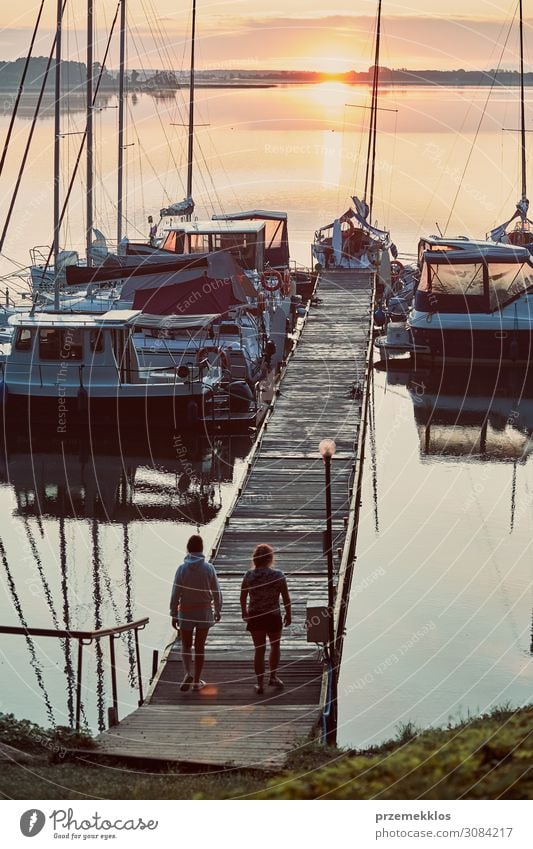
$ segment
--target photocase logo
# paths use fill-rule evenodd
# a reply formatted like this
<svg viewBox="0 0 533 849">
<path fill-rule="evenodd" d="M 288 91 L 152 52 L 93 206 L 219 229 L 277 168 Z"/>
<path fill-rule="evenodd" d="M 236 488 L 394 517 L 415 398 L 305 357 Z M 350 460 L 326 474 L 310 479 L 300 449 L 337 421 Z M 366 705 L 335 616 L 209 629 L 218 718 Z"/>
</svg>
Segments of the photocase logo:
<svg viewBox="0 0 533 849">
<path fill-rule="evenodd" d="M 45 815 L 41 810 L 35 809 L 30 809 L 23 813 L 20 819 L 20 828 L 23 835 L 27 837 L 33 837 L 40 833 L 44 826 L 46 821 Z"/>
</svg>

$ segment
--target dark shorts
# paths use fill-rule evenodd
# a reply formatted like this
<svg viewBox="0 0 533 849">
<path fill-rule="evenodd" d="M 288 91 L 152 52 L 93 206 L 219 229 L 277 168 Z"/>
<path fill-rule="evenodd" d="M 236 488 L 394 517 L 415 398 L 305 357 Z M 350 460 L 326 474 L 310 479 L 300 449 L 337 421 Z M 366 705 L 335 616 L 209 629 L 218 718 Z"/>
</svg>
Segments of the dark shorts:
<svg viewBox="0 0 533 849">
<path fill-rule="evenodd" d="M 253 616 L 251 616 L 247 625 L 247 630 L 251 632 L 262 632 L 268 634 L 269 637 L 279 634 L 282 630 L 283 627 L 281 614 L 278 612 L 274 612 Z"/>
</svg>

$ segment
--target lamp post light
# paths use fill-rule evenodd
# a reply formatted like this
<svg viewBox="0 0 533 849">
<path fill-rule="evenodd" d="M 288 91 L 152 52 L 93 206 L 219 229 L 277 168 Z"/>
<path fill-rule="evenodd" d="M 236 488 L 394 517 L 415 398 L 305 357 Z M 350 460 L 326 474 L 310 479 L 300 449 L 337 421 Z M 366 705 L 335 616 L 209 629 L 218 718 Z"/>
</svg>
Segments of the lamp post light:
<svg viewBox="0 0 533 849">
<path fill-rule="evenodd" d="M 319 451 L 324 461 L 325 477 L 326 525 L 325 543 L 327 559 L 328 585 L 328 637 L 327 654 L 331 669 L 330 693 L 329 704 L 326 717 L 326 741 L 330 744 L 336 744 L 337 712 L 337 673 L 335 643 L 334 616 L 334 588 L 333 555 L 332 511 L 331 496 L 331 462 L 336 450 L 336 445 L 333 439 L 325 438 L 319 443 Z"/>
</svg>

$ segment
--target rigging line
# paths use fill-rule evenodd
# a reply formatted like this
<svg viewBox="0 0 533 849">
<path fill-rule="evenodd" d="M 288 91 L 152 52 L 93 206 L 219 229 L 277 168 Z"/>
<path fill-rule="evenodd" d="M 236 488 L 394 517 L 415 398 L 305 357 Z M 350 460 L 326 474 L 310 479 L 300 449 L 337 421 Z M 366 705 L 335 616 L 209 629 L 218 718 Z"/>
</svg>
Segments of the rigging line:
<svg viewBox="0 0 533 849">
<path fill-rule="evenodd" d="M 371 177 L 369 199 L 369 208 L 368 219 L 371 224 L 374 198 L 375 170 L 377 132 L 377 108 L 379 85 L 379 71 L 380 51 L 381 29 L 381 18 L 382 0 L 379 0 L 378 11 L 378 20 L 376 42 L 375 77 L 373 117 L 372 150 Z"/>
<path fill-rule="evenodd" d="M 447 232 L 462 185 L 464 179 L 470 162 L 485 115 L 489 100 L 496 83 L 497 76 L 510 35 L 511 31 L 516 15 L 516 9 L 507 33 L 495 73 L 492 75 L 492 79 L 483 108 L 470 149 L 460 180 L 458 182 L 457 189 L 452 204 L 449 215 L 444 228 L 444 235 Z"/>
<path fill-rule="evenodd" d="M 28 157 L 40 110 L 48 78 L 55 52 L 57 37 L 57 32 L 54 37 L 48 58 L 39 93 L 26 143 L 10 203 L 4 224 L 4 228 L 0 237 L 0 254 L 2 254 L 6 236 L 10 222 Z M 63 0 L 61 14 L 63 14 L 66 6 L 67 0 Z"/>
<path fill-rule="evenodd" d="M 68 206 L 77 173 L 81 160 L 87 137 L 87 125 L 85 128 L 76 159 L 74 168 L 59 218 L 57 228 L 59 232 L 62 225 Z M 92 103 L 93 107 L 95 105 L 108 56 L 110 50 L 111 42 L 118 15 L 120 5 L 120 1 L 117 5 L 111 29 L 109 34 L 103 59 L 94 90 Z M 47 272 L 53 253 L 52 247 L 47 258 L 43 273 Z"/>
<path fill-rule="evenodd" d="M 27 74 L 32 56 L 33 50 L 41 19 L 45 0 L 41 0 L 41 4 L 39 10 L 36 22 L 33 30 L 29 48 L 26 58 L 15 101 L 0 161 L 0 176 L 2 175 L 9 146 L 22 95 Z"/>
<path fill-rule="evenodd" d="M 147 153 L 138 133 L 138 130 L 132 113 L 130 112 L 131 119 L 130 126 L 132 127 L 133 133 L 136 139 L 136 144 L 140 152 L 146 160 L 156 180 L 160 186 L 164 196 L 170 204 L 171 199 L 164 185 L 158 172 L 152 162 L 150 157 Z"/>
<path fill-rule="evenodd" d="M 440 175 L 437 181 L 436 186 L 430 197 L 420 220 L 422 222 L 427 218 L 429 210 L 440 187 L 442 180 L 447 172 L 448 164 L 452 158 L 456 149 L 458 141 L 463 136 L 463 130 L 475 104 L 474 101 L 471 101 L 465 114 L 458 130 L 454 135 L 454 140 L 444 166 L 439 161 L 439 167 L 441 171 Z M 497 38 L 495 43 L 500 43 L 506 26 L 502 24 Z M 480 81 L 486 74 L 483 70 L 480 74 Z M 513 16 L 511 27 L 514 20 Z M 501 62 L 502 56 L 499 57 Z M 516 9 L 514 15 L 516 17 Z"/>
<path fill-rule="evenodd" d="M 378 21 L 376 18 L 376 25 L 374 37 L 374 59 L 373 76 L 371 100 L 369 130 L 365 173 L 364 192 L 364 199 L 366 203 L 370 168 L 370 161 L 372 137 L 372 129 L 374 110 L 375 105 L 374 98 L 376 83 L 376 66 L 375 57 L 377 50 L 378 28 Z M 378 7 L 379 11 L 381 7 L 381 0 Z"/>
<path fill-rule="evenodd" d="M 159 24 L 155 11 L 153 15 L 162 47 L 161 51 L 158 43 L 155 38 L 152 26 L 150 20 L 148 20 L 152 36 L 157 49 L 160 61 L 164 62 L 162 53 L 166 56 L 169 68 L 172 67 L 171 57 L 164 37 Z M 208 168 L 206 157 L 202 150 L 198 138 L 194 136 L 194 143 L 200 150 L 205 166 L 208 171 L 211 183 L 214 188 L 214 182 Z M 193 157 L 191 157 L 191 137 L 189 133 L 188 142 L 188 160 L 193 159 L 193 165 L 196 164 Z M 211 198 L 206 180 L 202 179 L 204 190 L 208 198 Z M 189 172 L 188 174 L 187 181 L 187 187 L 184 193 L 189 194 L 188 190 L 190 182 Z M 190 97 L 189 100 L 189 111 L 188 116 L 186 113 L 187 120 L 187 124 L 189 123 L 190 107 Z M 189 18 L 192 27 L 193 18 L 192 9 Z M 220 199 L 215 191 L 216 202 L 220 205 Z M 165 136 L 169 147 L 169 152 L 171 152 L 171 147 L 167 136 Z M 174 159 L 174 165 L 177 170 L 178 168 L 177 164 Z M 153 6 L 150 0 L 148 1 L 153 11 Z M 177 109 L 179 109 L 178 105 L 179 101 L 175 101 Z M 179 118 L 184 117 L 180 111 Z M 186 104 L 183 104 L 183 108 L 185 112 Z M 184 47 L 184 56 L 185 54 L 185 45 Z M 184 152 L 184 146 L 181 151 Z M 200 173 L 202 178 L 204 176 Z"/>
<path fill-rule="evenodd" d="M 171 146 L 169 140 L 168 136 L 165 129 L 160 111 L 157 109 L 155 109 L 158 119 L 165 141 L 169 148 L 172 154 L 172 161 L 175 169 L 178 173 L 179 167 L 173 155 Z M 137 47 L 137 40 L 133 28 L 130 31 L 132 37 L 132 41 L 135 48 L 137 52 L 137 57 L 139 61 L 142 71 L 146 74 L 146 69 L 141 58 L 141 55 Z"/>
</svg>

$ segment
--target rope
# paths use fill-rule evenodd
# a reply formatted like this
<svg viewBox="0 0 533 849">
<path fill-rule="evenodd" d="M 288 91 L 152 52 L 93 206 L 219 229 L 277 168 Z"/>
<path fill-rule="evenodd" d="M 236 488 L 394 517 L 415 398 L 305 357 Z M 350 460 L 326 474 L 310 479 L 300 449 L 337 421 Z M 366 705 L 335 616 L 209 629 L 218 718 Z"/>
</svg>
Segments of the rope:
<svg viewBox="0 0 533 849">
<path fill-rule="evenodd" d="M 83 152 L 87 136 L 87 127 L 85 127 L 79 149 L 74 168 L 65 198 L 59 220 L 57 229 L 61 228 L 68 205 Z M 94 107 L 99 90 L 110 48 L 112 38 L 120 7 L 120 1 L 116 8 L 115 14 L 109 34 L 103 59 L 101 64 L 100 71 L 94 90 L 92 105 Z M 53 253 L 53 248 L 51 248 L 46 261 L 44 272 L 48 269 Z"/>
<path fill-rule="evenodd" d="M 41 19 L 45 0 L 41 0 L 41 3 L 31 39 L 22 74 L 20 81 L 14 106 L 9 125 L 0 162 L 0 176 L 2 174 L 11 138 L 12 133 L 24 87 L 26 77 L 33 51 L 33 49 Z"/>
<path fill-rule="evenodd" d="M 446 234 L 464 179 L 476 144 L 480 129 L 484 119 L 488 103 L 496 83 L 497 76 L 509 38 L 510 34 L 516 15 L 516 9 L 507 33 L 498 62 L 496 70 L 493 74 L 492 79 L 480 119 L 479 120 L 466 162 L 456 191 L 449 215 L 444 228 L 444 234 Z"/>
<path fill-rule="evenodd" d="M 2 252 L 6 236 L 18 194 L 23 173 L 24 172 L 39 114 L 52 62 L 54 56 L 57 37 L 57 33 L 53 40 L 41 86 L 36 106 L 35 107 L 31 125 L 16 181 L 0 240 L 0 255 Z M 65 13 L 64 12 L 67 0 L 63 0 L 61 14 Z"/>
</svg>

